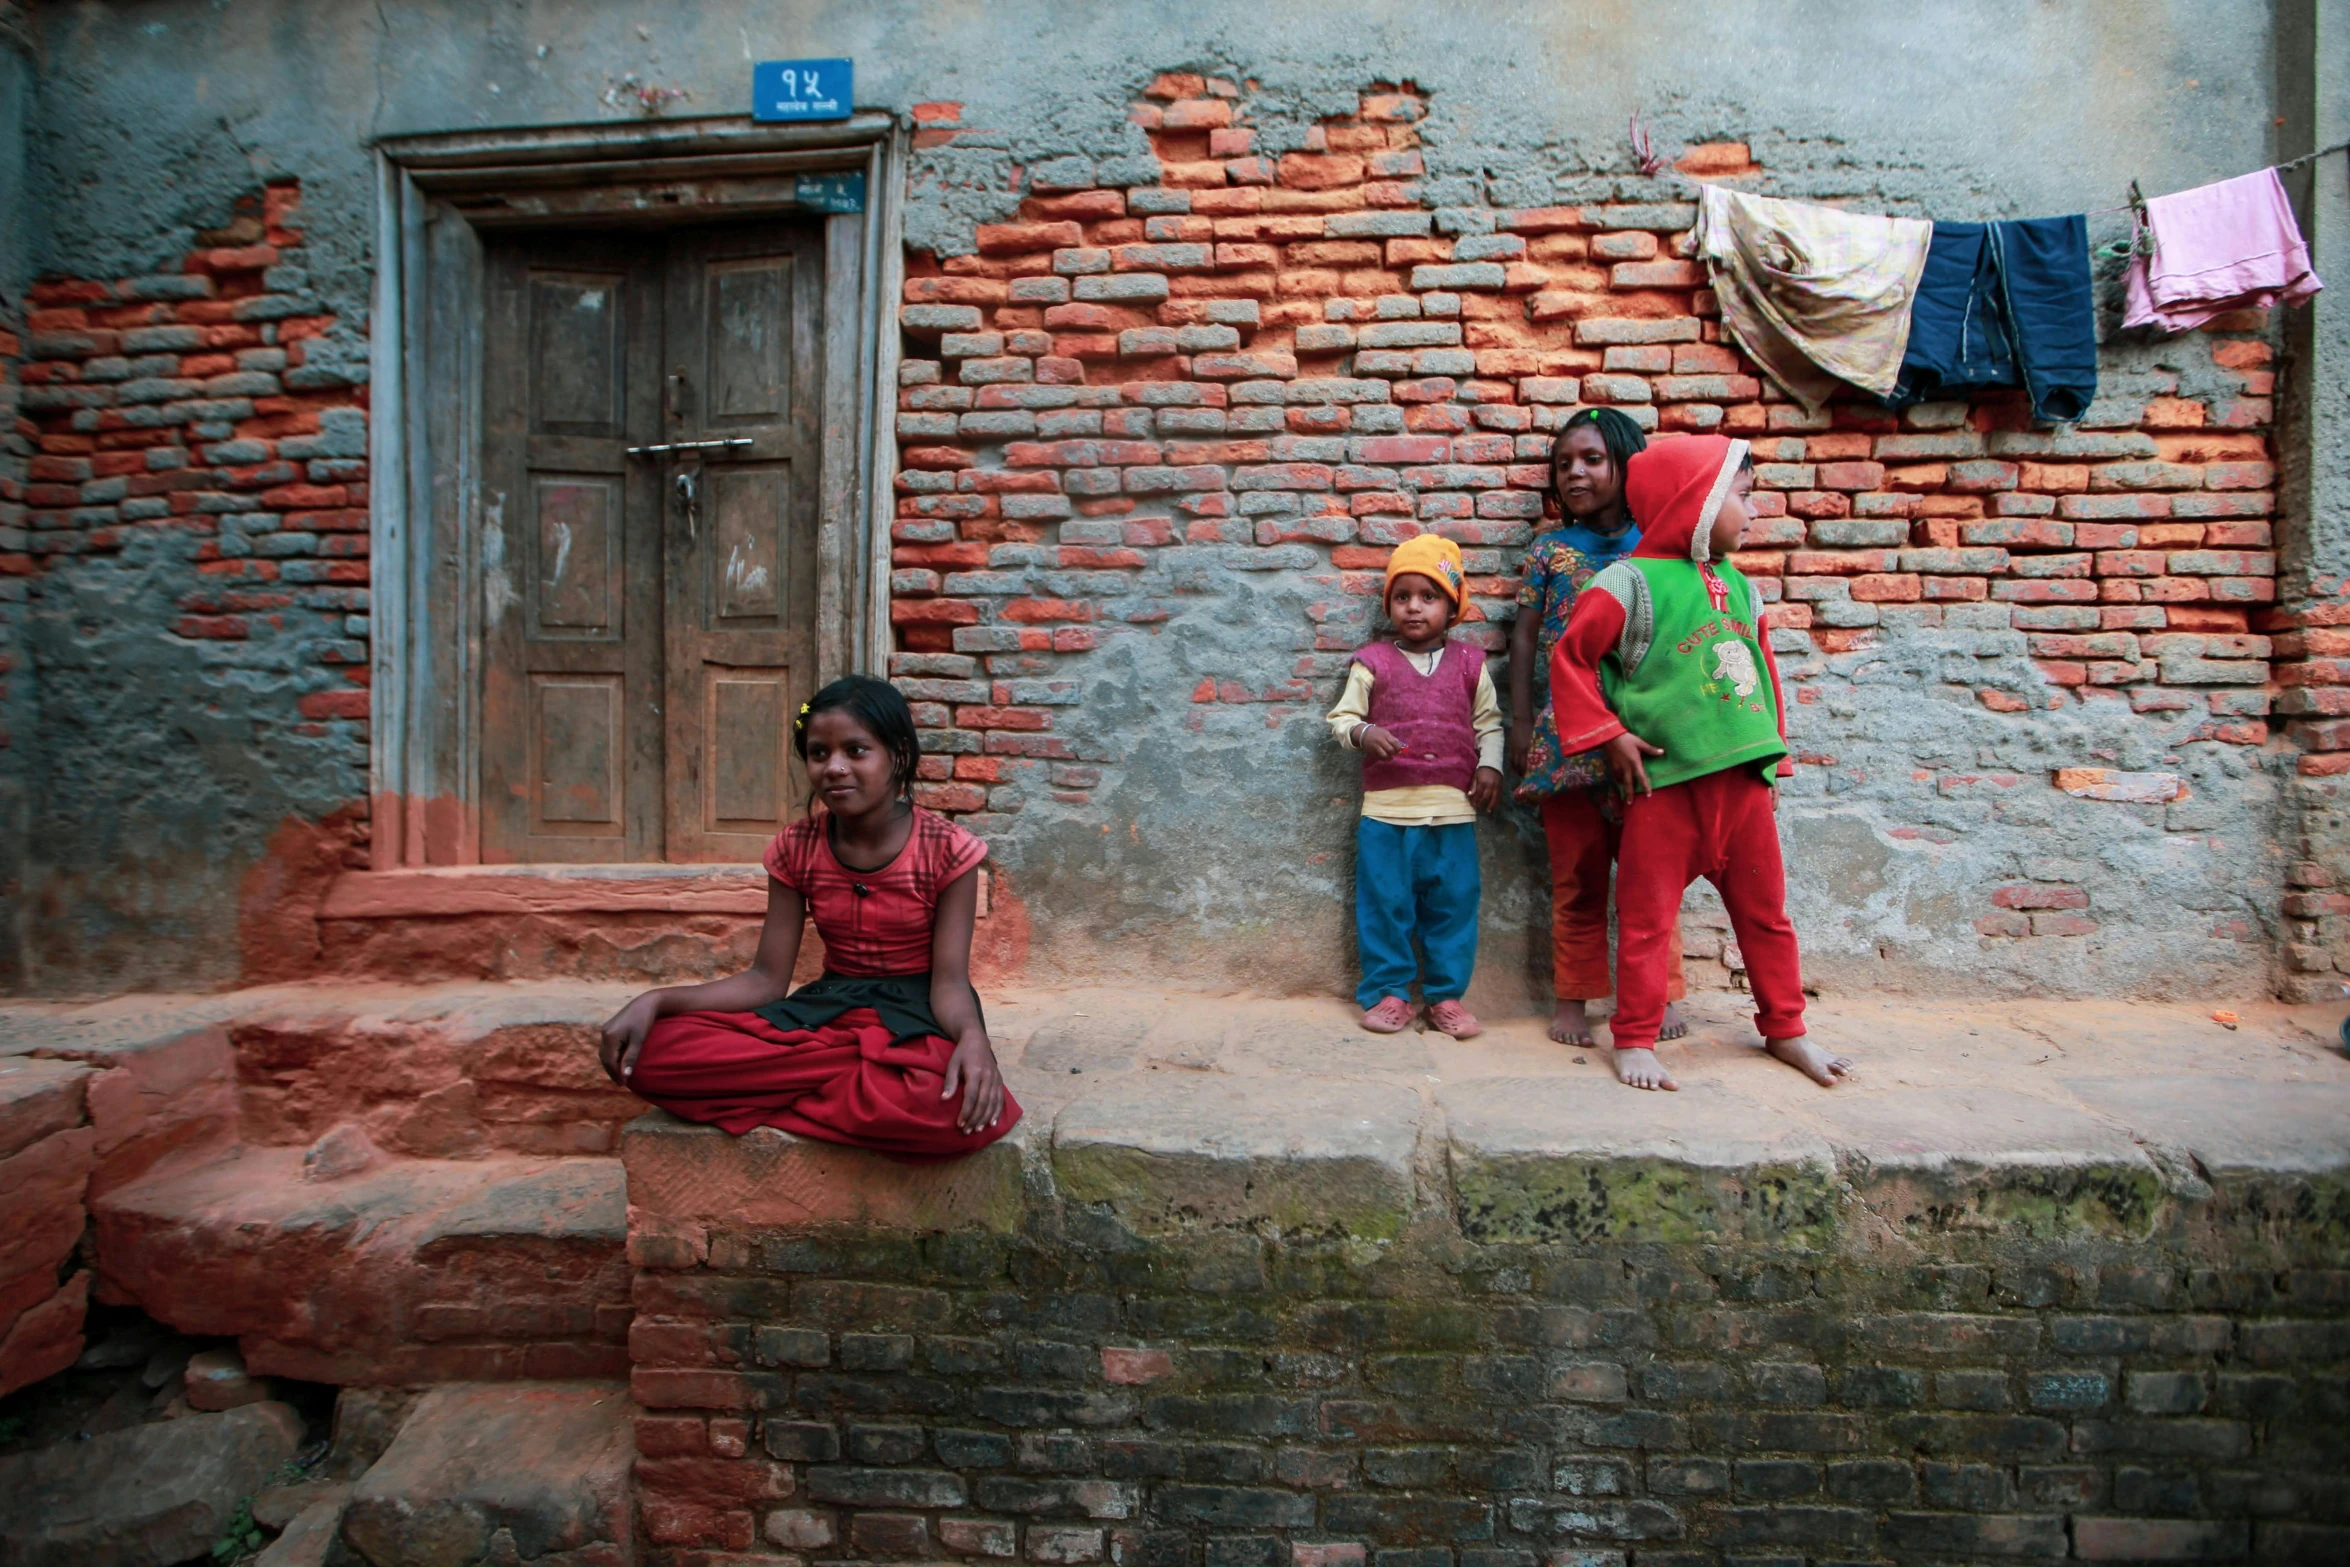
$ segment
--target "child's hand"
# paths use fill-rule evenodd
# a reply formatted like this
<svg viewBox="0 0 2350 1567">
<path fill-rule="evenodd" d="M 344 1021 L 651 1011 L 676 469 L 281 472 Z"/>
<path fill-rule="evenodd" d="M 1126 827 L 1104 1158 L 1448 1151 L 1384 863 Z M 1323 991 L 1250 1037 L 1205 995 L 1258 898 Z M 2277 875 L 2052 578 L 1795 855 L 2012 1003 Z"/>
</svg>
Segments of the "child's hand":
<svg viewBox="0 0 2350 1567">
<path fill-rule="evenodd" d="M 634 998 L 608 1021 L 602 1031 L 598 1054 L 603 1068 L 614 1083 L 625 1086 L 641 1053 L 647 1035 L 659 1016 L 657 991 L 648 991 Z"/>
<path fill-rule="evenodd" d="M 1471 805 L 1477 810 L 1490 813 L 1496 809 L 1499 802 L 1502 779 L 1498 770 L 1481 766 L 1476 772 L 1468 795 Z"/>
<path fill-rule="evenodd" d="M 1665 755 L 1664 748 L 1652 744 L 1627 731 L 1607 742 L 1604 748 L 1606 762 L 1620 789 L 1627 795 L 1646 795 L 1653 792 L 1646 772 L 1643 757 Z"/>
<path fill-rule="evenodd" d="M 951 1101 L 960 1091 L 964 1099 L 957 1116 L 957 1129 L 967 1135 L 992 1127 L 1001 1118 L 1006 1096 L 1001 1072 L 987 1037 L 982 1031 L 965 1035 L 951 1055 L 940 1098 Z"/>
<path fill-rule="evenodd" d="M 1367 758 L 1375 762 L 1383 762 L 1392 758 L 1403 750 L 1400 741 L 1389 732 L 1379 726 L 1366 724 L 1357 733 L 1358 747 Z"/>
<path fill-rule="evenodd" d="M 1523 778 L 1526 774 L 1533 733 L 1532 720 L 1512 722 L 1509 729 L 1505 747 L 1505 760 L 1510 771 Z"/>
</svg>

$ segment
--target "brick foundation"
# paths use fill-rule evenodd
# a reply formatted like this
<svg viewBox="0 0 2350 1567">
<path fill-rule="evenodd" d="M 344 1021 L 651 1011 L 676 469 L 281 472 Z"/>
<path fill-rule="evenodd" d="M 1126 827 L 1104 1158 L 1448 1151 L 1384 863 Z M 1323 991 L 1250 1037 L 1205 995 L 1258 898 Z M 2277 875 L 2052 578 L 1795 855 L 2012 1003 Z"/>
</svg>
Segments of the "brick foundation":
<svg viewBox="0 0 2350 1567">
<path fill-rule="evenodd" d="M 1000 1147 L 936 1175 L 865 1160 L 852 1183 L 838 1151 L 639 1123 L 629 1134 L 640 1537 L 659 1564 L 959 1559 L 1165 1567 L 1722 1567 L 1722 1563 L 2166 1559 L 2330 1563 L 2350 1549 L 2339 1423 L 2350 1304 L 2339 1262 L 2345 1195 L 2333 1178 L 2226 1178 L 2182 1185 L 2111 1157 L 2025 1167 L 1853 1168 L 1853 1182 L 1719 1147 L 1696 1165 L 1627 1153 L 1497 1161 L 1452 1136 L 1449 1185 L 1422 1165 L 1419 1207 L 1368 1164 L 1349 1164 L 1322 1219 L 1296 1205 L 1278 1231 L 1263 1216 L 1316 1181 L 1313 1153 L 1202 1181 L 1213 1151 L 1095 1166 L 1065 1114 L 1049 1157 Z M 1193 1206 L 1160 1212 L 1154 1198 L 1178 1185 Z"/>
</svg>

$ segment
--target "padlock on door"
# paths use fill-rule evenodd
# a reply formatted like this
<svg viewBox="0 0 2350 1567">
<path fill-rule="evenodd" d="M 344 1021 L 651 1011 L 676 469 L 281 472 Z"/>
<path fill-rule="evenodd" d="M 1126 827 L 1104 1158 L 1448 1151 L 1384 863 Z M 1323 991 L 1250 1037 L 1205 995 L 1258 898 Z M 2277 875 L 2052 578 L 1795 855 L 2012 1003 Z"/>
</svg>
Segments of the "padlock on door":
<svg viewBox="0 0 2350 1567">
<path fill-rule="evenodd" d="M 697 531 L 699 500 L 699 467 L 683 467 L 678 470 L 673 479 L 673 487 L 684 521 L 689 541 L 697 539 Z"/>
</svg>

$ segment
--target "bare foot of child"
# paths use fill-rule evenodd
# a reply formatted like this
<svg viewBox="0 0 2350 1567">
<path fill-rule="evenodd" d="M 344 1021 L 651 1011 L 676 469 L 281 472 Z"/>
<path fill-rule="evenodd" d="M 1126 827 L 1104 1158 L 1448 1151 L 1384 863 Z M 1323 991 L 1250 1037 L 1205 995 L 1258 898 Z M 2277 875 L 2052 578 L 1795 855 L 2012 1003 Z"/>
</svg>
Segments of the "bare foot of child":
<svg viewBox="0 0 2350 1567">
<path fill-rule="evenodd" d="M 1659 1041 L 1670 1041 L 1685 1037 L 1689 1031 L 1687 1022 L 1674 1005 L 1667 1003 L 1659 1033 Z"/>
<path fill-rule="evenodd" d="M 1677 1091 L 1677 1083 L 1664 1068 L 1653 1050 L 1648 1048 L 1619 1048 L 1612 1052 L 1617 1075 L 1624 1084 L 1638 1089 Z"/>
<path fill-rule="evenodd" d="M 1849 1058 L 1832 1054 L 1810 1041 L 1807 1035 L 1789 1038 L 1765 1040 L 1768 1053 L 1800 1071 L 1824 1087 L 1834 1087 L 1838 1080 L 1852 1071 L 1854 1064 Z"/>
</svg>

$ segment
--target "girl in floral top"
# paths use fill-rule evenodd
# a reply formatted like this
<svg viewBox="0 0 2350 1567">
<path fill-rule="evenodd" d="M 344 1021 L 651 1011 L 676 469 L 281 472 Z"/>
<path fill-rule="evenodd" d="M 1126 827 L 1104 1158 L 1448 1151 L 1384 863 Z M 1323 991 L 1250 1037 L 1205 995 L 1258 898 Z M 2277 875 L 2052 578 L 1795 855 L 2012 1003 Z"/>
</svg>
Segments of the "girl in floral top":
<svg viewBox="0 0 2350 1567">
<path fill-rule="evenodd" d="M 1547 686 L 1548 662 L 1580 591 L 1599 571 L 1636 547 L 1641 536 L 1622 498 L 1626 464 L 1646 443 L 1632 419 L 1614 408 L 1586 408 L 1573 415 L 1556 433 L 1551 458 L 1553 498 L 1561 515 L 1558 524 L 1537 536 L 1523 560 L 1519 607 L 1511 632 L 1509 763 L 1521 778 L 1515 797 L 1540 807 L 1552 871 L 1555 1010 L 1549 1037 L 1566 1045 L 1593 1043 L 1586 1002 L 1611 994 L 1607 938 L 1609 875 L 1621 836 L 1621 812 L 1600 753 L 1561 754 Z M 1668 996 L 1677 1001 L 1685 992 L 1676 933 Z M 1669 1004 L 1660 1038 L 1681 1038 L 1687 1025 Z"/>
</svg>

